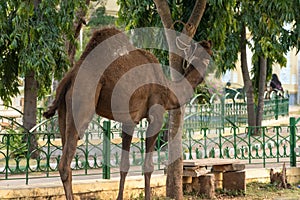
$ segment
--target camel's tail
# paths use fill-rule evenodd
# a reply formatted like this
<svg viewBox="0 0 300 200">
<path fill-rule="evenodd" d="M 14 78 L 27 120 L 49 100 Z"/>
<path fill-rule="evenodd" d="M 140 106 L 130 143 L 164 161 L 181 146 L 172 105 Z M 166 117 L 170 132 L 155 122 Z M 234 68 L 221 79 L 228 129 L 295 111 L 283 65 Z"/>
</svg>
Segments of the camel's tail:
<svg viewBox="0 0 300 200">
<path fill-rule="evenodd" d="M 58 107 L 58 104 L 54 101 L 47 111 L 44 112 L 43 115 L 46 119 L 48 119 L 55 115 L 55 113 Z"/>
<path fill-rule="evenodd" d="M 69 74 L 67 74 L 62 80 L 59 84 L 56 90 L 56 94 L 55 99 L 52 103 L 52 104 L 47 111 L 43 113 L 43 116 L 48 119 L 54 116 L 56 111 L 61 103 L 63 102 L 64 98 L 66 93 L 69 88 L 71 81 L 71 75 Z"/>
</svg>

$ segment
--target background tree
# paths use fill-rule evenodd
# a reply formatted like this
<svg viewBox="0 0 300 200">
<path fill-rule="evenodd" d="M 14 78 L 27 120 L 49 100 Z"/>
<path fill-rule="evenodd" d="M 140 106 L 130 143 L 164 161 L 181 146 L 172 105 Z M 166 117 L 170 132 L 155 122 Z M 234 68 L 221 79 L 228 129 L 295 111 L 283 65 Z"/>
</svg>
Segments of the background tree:
<svg viewBox="0 0 300 200">
<path fill-rule="evenodd" d="M 297 9 L 299 9 L 299 2 L 293 1 L 245 1 L 241 1 L 236 1 L 234 8 L 234 14 L 233 16 L 235 23 L 230 25 L 230 30 L 227 34 L 227 38 L 225 41 L 225 48 L 219 52 L 215 61 L 222 73 L 228 70 L 235 69 L 238 58 L 238 54 L 240 53 L 241 66 L 244 83 L 244 88 L 247 96 L 248 126 L 260 126 L 263 118 L 263 107 L 265 87 L 267 82 L 271 78 L 273 64 L 277 63 L 281 66 L 286 66 L 285 54 L 293 47 L 299 46 L 299 42 L 296 41 L 299 36 L 299 15 Z M 247 63 L 247 56 L 246 52 L 247 44 L 253 53 L 252 61 L 253 67 L 251 71 L 253 78 L 251 81 L 249 69 Z M 292 24 L 291 30 L 287 30 L 285 24 Z M 249 30 L 250 37 L 246 37 L 246 29 Z"/>
<path fill-rule="evenodd" d="M 269 2 L 261 1 L 257 2 L 252 2 L 248 7 L 251 12 L 254 19 L 250 22 L 247 23 L 249 30 L 253 35 L 254 47 L 254 54 L 252 60 L 254 77 L 253 81 L 258 100 L 257 105 L 256 126 L 261 126 L 261 122 L 263 118 L 263 94 L 265 90 L 266 80 L 270 80 L 272 72 L 272 67 L 274 63 L 278 63 L 282 67 L 286 67 L 286 60 L 285 56 L 287 53 L 295 43 L 294 34 L 298 35 L 299 40 L 299 33 L 294 29 L 298 26 L 299 31 L 299 24 L 297 24 L 289 30 L 286 29 L 286 24 L 293 24 L 299 16 L 298 8 L 300 3 L 295 1 L 284 1 L 286 2 L 276 1 Z M 282 13 L 279 16 L 278 13 Z"/>
<path fill-rule="evenodd" d="M 19 77 L 24 78 L 25 82 L 25 94 L 23 124 L 28 131 L 36 124 L 37 101 L 37 97 L 43 97 L 49 90 L 52 82 L 52 78 L 60 79 L 62 75 L 68 68 L 70 64 L 69 58 L 66 52 L 66 41 L 70 41 L 71 47 L 75 40 L 74 22 L 79 25 L 82 22 L 76 21 L 76 14 L 79 9 L 83 11 L 86 5 L 86 1 L 81 0 L 69 1 L 57 1 L 47 0 L 43 1 L 37 0 L 9 0 L 0 2 L 0 77 L 1 81 L 0 86 L 0 98 L 7 104 L 11 104 L 11 98 L 19 94 Z M 33 135 L 30 143 L 32 152 L 37 144 Z"/>
</svg>

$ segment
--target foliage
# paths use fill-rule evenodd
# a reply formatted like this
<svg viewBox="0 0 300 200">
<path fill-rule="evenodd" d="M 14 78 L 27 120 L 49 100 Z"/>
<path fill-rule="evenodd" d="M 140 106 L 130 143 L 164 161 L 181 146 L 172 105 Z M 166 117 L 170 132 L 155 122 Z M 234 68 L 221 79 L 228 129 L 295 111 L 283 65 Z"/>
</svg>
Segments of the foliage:
<svg viewBox="0 0 300 200">
<path fill-rule="evenodd" d="M 214 60 L 213 66 L 218 69 L 216 75 L 218 76 L 227 71 L 235 69 L 243 43 L 242 37 L 245 26 L 249 34 L 246 39 L 247 44 L 253 52 L 252 63 L 252 84 L 249 76 L 247 72 L 247 67 L 244 63 L 242 68 L 247 97 L 247 102 L 249 102 L 248 113 L 249 124 L 253 126 L 260 124 L 263 102 L 259 95 L 263 95 L 263 87 L 258 87 L 266 85 L 266 81 L 271 77 L 273 64 L 277 63 L 281 66 L 286 66 L 286 60 L 285 55 L 293 46 L 299 49 L 300 27 L 300 2 L 296 0 L 288 1 L 274 0 L 276 1 L 252 0 L 207 0 L 206 10 L 195 35 L 195 40 L 199 41 L 205 39 L 213 40 Z M 151 0 L 144 0 L 140 1 L 130 0 L 126 1 L 120 0 L 118 2 L 120 6 L 118 24 L 123 26 L 127 29 L 152 26 L 161 27 L 161 23 L 154 4 Z M 168 2 L 171 12 L 172 18 L 183 22 L 187 22 L 195 4 L 196 0 L 169 0 Z M 166 54 L 161 51 L 152 51 L 159 59 L 161 63 L 168 65 L 168 60 Z M 181 22 L 174 24 L 175 30 L 180 31 L 184 28 Z M 258 62 L 260 58 L 267 61 L 266 71 Z M 257 115 L 255 116 L 253 96 L 255 96 L 258 109 Z M 161 44 L 163 36 L 156 36 L 155 44 Z"/>
<path fill-rule="evenodd" d="M 117 2 L 120 7 L 118 14 L 118 18 L 116 21 L 116 25 L 123 28 L 127 30 L 144 27 L 163 27 L 160 17 L 155 8 L 154 0 L 146 0 L 136 1 L 132 0 L 128 1 L 122 0 L 118 0 Z M 168 66 L 168 52 L 160 49 L 149 49 L 158 59 L 162 65 L 165 73 L 169 76 L 169 69 L 164 66 Z M 164 45 L 165 36 L 160 33 L 150 32 L 146 34 L 152 34 L 151 39 L 155 38 L 155 41 L 148 41 L 157 44 L 157 47 L 160 47 L 160 45 Z M 139 44 L 139 38 L 134 38 L 134 42 L 136 46 L 144 46 L 141 44 Z M 139 35 L 140 38 L 143 35 Z M 146 40 L 141 40 L 144 41 Z"/>
<path fill-rule="evenodd" d="M 68 57 L 66 53 L 65 46 L 66 39 L 74 42 L 73 34 L 73 22 L 77 8 L 86 6 L 84 0 L 67 1 L 57 0 L 46 0 L 40 2 L 38 8 L 34 8 L 34 1 L 26 0 L 9 0 L 0 2 L 0 77 L 1 81 L 0 86 L 0 96 L 6 103 L 10 103 L 10 98 L 19 93 L 19 77 L 24 77 L 29 71 L 35 71 L 35 77 L 38 82 L 39 88 L 38 93 L 41 98 L 50 88 L 53 76 L 58 80 L 67 69 L 69 65 Z"/>
<path fill-rule="evenodd" d="M 155 9 L 155 5 L 153 1 L 154 0 L 144 0 L 138 1 L 132 0 L 128 1 L 124 0 L 118 0 L 117 2 L 120 7 L 118 14 L 117 25 L 126 29 L 124 30 L 128 30 L 141 27 L 146 27 L 155 26 L 162 27 L 161 19 L 160 18 L 156 10 Z M 170 1 L 173 2 L 175 1 Z"/>
<path fill-rule="evenodd" d="M 256 94 L 257 92 L 258 85 L 264 83 L 259 83 L 259 58 L 262 56 L 267 59 L 267 80 L 269 80 L 271 76 L 272 72 L 272 67 L 273 63 L 277 63 L 281 66 L 286 66 L 286 60 L 284 54 L 290 49 L 285 47 L 284 49 L 285 45 L 281 45 L 281 42 L 278 37 L 280 37 L 282 31 L 285 32 L 285 29 L 283 28 L 285 21 L 278 19 L 275 9 L 276 8 L 272 8 L 273 11 L 267 10 L 261 2 L 257 3 L 253 2 L 249 2 L 248 4 L 244 4 L 241 9 L 244 14 L 243 19 L 252 34 L 252 39 L 255 43 L 251 47 L 254 53 L 252 59 L 253 67 L 251 72 L 254 74 L 253 80 L 254 90 Z"/>
<path fill-rule="evenodd" d="M 240 50 L 240 31 L 242 26 L 245 25 L 251 34 L 248 40 L 248 45 L 254 53 L 252 59 L 253 66 L 252 70 L 254 86 L 256 90 L 259 83 L 258 62 L 260 56 L 264 56 L 268 61 L 267 80 L 271 77 L 273 64 L 277 63 L 281 66 L 286 66 L 286 61 L 285 54 L 294 47 L 299 48 L 299 43 L 298 39 L 300 35 L 300 16 L 298 11 L 300 7 L 299 1 L 245 1 L 241 0 L 239 1 L 231 1 L 236 4 L 233 7 L 233 13 L 231 13 L 232 23 L 228 26 L 227 37 L 224 44 L 226 48 L 220 50 L 215 61 L 220 68 L 221 72 L 235 68 L 235 64 L 238 59 L 238 54 Z M 278 13 L 282 13 L 279 16 Z M 288 26 L 291 29 L 287 29 Z"/>
<path fill-rule="evenodd" d="M 197 103 L 200 104 L 208 104 L 210 99 L 211 99 L 212 95 L 208 88 L 205 84 L 201 83 L 203 84 L 198 85 L 196 88 L 195 93 L 198 97 L 197 98 Z"/>
<path fill-rule="evenodd" d="M 224 86 L 217 81 L 213 79 L 206 79 L 204 83 L 201 84 L 196 87 L 195 94 L 197 94 L 197 103 L 202 104 L 209 104 L 213 96 L 216 96 L 216 99 L 219 99 L 223 97 L 224 95 Z"/>
<path fill-rule="evenodd" d="M 254 53 L 253 58 L 253 68 L 252 72 L 254 79 L 254 86 L 258 86 L 258 81 L 257 62 L 260 55 L 264 55 L 268 60 L 268 81 L 272 73 L 272 67 L 273 63 L 277 63 L 282 66 L 286 66 L 286 60 L 284 55 L 293 47 L 299 48 L 300 26 L 300 15 L 298 11 L 300 7 L 299 1 L 273 1 L 271 2 L 262 0 L 258 1 L 228 0 L 224 1 L 214 0 L 208 0 L 207 7 L 194 39 L 198 41 L 206 39 L 212 40 L 214 45 L 214 63 L 218 68 L 218 74 L 235 69 L 240 49 L 240 31 L 243 24 L 246 25 L 251 33 L 248 44 Z M 151 0 L 135 1 L 128 1 L 118 0 L 120 6 L 118 24 L 124 26 L 126 30 L 134 28 L 152 26 L 162 26 L 154 5 Z M 195 0 L 187 1 L 180 1 L 172 0 L 168 2 L 174 19 L 180 20 L 186 23 L 194 6 Z M 168 63 L 165 59 L 166 55 L 159 52 L 154 52 L 161 62 Z M 182 24 L 177 23 L 174 28 L 179 31 L 183 29 Z M 290 30 L 286 28 L 288 23 L 290 26 Z M 158 40 L 157 43 L 162 42 Z"/>
<path fill-rule="evenodd" d="M 101 5 L 94 10 L 91 7 L 96 6 L 98 5 L 91 5 L 89 9 L 91 13 L 91 15 L 90 17 L 87 25 L 83 27 L 83 34 L 82 49 L 81 49 L 78 51 L 76 51 L 76 60 L 78 60 L 81 55 L 82 52 L 89 41 L 92 35 L 92 32 L 96 29 L 103 28 L 101 27 L 107 26 L 114 25 L 116 20 L 116 17 L 112 16 L 106 14 L 106 9 L 102 0 L 98 1 L 97 2 Z"/>
<path fill-rule="evenodd" d="M 115 23 L 116 18 L 113 16 L 106 15 L 105 11 L 106 11 L 105 7 L 104 6 L 100 6 L 93 12 L 90 18 L 88 25 L 89 27 L 96 28 L 100 26 L 110 25 Z"/>
<path fill-rule="evenodd" d="M 226 1 L 208 0 L 207 8 L 201 21 L 194 38 L 197 41 L 212 39 L 215 52 L 225 51 L 226 49 L 224 43 L 227 37 L 227 33 L 231 31 L 229 24 L 230 25 L 236 23 L 232 17 L 233 10 L 231 9 L 234 5 L 235 1 L 231 0 Z M 159 27 L 163 27 L 159 16 L 156 10 L 155 5 L 152 0 L 144 0 L 140 1 L 130 0 L 131 1 L 117 0 L 120 7 L 117 23 L 119 26 L 123 26 L 127 30 L 135 28 L 152 26 Z M 196 0 L 185 1 L 170 0 L 172 1 L 168 1 L 171 12 L 172 18 L 183 22 L 187 22 L 195 4 Z M 153 52 L 158 58 L 163 65 L 168 65 L 167 53 L 155 49 Z M 219 65 L 221 62 L 223 67 L 223 61 L 219 55 L 215 53 L 215 64 Z M 184 28 L 181 23 L 176 23 L 174 26 L 175 30 L 180 31 Z M 228 55 L 235 56 L 234 59 L 226 59 L 226 61 L 232 65 L 232 60 L 237 60 L 237 54 L 227 53 Z M 152 37 L 157 39 L 156 44 L 161 44 L 164 36 L 159 35 L 156 37 Z"/>
</svg>

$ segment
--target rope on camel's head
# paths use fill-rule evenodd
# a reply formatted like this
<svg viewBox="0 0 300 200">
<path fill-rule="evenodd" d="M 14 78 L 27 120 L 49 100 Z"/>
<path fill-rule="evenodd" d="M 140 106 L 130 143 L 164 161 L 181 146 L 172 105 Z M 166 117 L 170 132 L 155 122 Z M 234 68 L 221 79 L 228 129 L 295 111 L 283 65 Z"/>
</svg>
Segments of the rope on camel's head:
<svg viewBox="0 0 300 200">
<path fill-rule="evenodd" d="M 177 48 L 183 51 L 184 51 L 185 57 L 183 61 L 183 69 L 186 70 L 190 65 L 195 58 L 196 58 L 195 53 L 198 47 L 198 43 L 194 43 L 193 45 L 191 44 L 187 44 L 182 41 L 179 37 L 176 37 L 176 44 Z M 183 46 L 185 46 L 184 48 L 179 45 L 180 42 Z M 185 64 L 187 61 L 188 65 L 185 65 Z"/>
<path fill-rule="evenodd" d="M 196 58 L 194 55 L 198 46 L 196 42 L 195 45 L 187 44 L 183 41 L 181 40 L 179 36 L 177 36 L 175 41 L 176 43 L 177 48 L 183 51 L 185 57 L 182 64 L 183 69 L 186 70 L 190 65 L 192 61 Z M 195 27 L 191 24 L 187 23 L 187 24 L 179 20 L 177 20 L 172 24 L 171 29 L 174 29 L 174 26 L 176 23 L 180 23 L 184 26 L 188 33 L 189 32 L 193 33 L 196 31 Z M 188 63 L 186 66 L 186 62 Z"/>
</svg>

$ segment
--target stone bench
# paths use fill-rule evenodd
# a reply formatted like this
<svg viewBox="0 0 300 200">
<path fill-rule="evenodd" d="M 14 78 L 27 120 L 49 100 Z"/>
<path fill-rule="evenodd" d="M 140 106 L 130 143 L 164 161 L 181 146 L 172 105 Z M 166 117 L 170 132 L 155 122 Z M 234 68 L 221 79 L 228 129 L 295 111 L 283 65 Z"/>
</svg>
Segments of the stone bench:
<svg viewBox="0 0 300 200">
<path fill-rule="evenodd" d="M 238 160 L 232 159 L 210 158 L 205 159 L 183 160 L 183 183 L 184 189 L 188 192 L 195 192 L 198 194 L 203 194 L 210 198 L 214 198 L 215 194 L 215 189 L 233 190 L 242 192 L 244 193 L 246 189 L 246 182 L 245 171 L 242 171 L 245 169 L 245 165 Z"/>
</svg>

